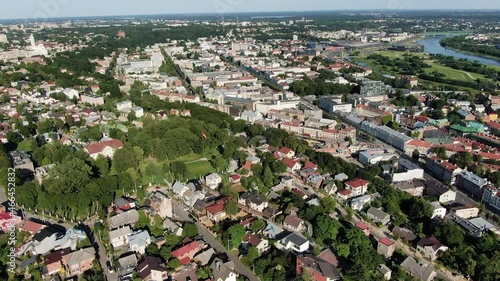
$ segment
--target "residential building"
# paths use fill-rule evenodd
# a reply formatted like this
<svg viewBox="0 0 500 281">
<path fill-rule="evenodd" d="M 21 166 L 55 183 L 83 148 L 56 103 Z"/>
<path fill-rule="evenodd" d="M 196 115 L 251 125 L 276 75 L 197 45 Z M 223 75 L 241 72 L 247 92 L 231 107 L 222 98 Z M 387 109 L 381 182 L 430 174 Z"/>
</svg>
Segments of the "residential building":
<svg viewBox="0 0 500 281">
<path fill-rule="evenodd" d="M 96 95 L 92 94 L 84 94 L 80 96 L 80 99 L 81 103 L 88 103 L 95 106 L 102 105 L 104 105 L 104 98 L 101 96 Z"/>
<path fill-rule="evenodd" d="M 405 228 L 404 228 L 397 226 L 392 230 L 392 233 L 394 236 L 404 240 L 408 242 L 409 243 L 413 242 L 417 237 L 413 232 Z"/>
<path fill-rule="evenodd" d="M 222 183 L 222 179 L 220 175 L 216 173 L 213 173 L 206 176 L 205 177 L 205 183 L 209 188 L 213 190 L 217 189 L 220 183 Z"/>
<path fill-rule="evenodd" d="M 430 171 L 431 173 L 435 175 L 440 179 L 447 183 L 454 184 L 459 173 L 461 173 L 462 169 L 455 165 L 447 161 L 434 156 L 435 157 L 428 158 L 426 162 L 426 169 Z"/>
<path fill-rule="evenodd" d="M 292 233 L 280 240 L 279 244 L 286 250 L 290 250 L 296 253 L 302 253 L 308 250 L 310 245 L 310 244 L 309 240 L 302 236 L 296 233 Z"/>
<path fill-rule="evenodd" d="M 392 270 L 384 264 L 380 264 L 377 269 L 383 276 L 385 280 L 391 280 Z"/>
<path fill-rule="evenodd" d="M 135 253 L 131 253 L 121 257 L 117 260 L 114 266 L 117 271 L 124 272 L 130 272 L 134 270 L 137 267 L 138 263 L 137 256 Z"/>
<path fill-rule="evenodd" d="M 89 248 L 84 248 L 74 252 L 68 254 L 63 257 L 62 261 L 66 269 L 67 276 L 77 276 L 82 274 L 86 271 L 92 269 L 93 263 L 96 253 L 93 247 L 87 247 Z"/>
<path fill-rule="evenodd" d="M 113 230 L 109 232 L 109 234 L 110 244 L 115 248 L 121 247 L 129 244 L 129 239 L 132 232 L 129 226 L 125 226 L 125 227 Z"/>
<path fill-rule="evenodd" d="M 201 252 L 196 255 L 193 259 L 194 261 L 202 266 L 204 266 L 208 264 L 212 259 L 216 253 L 215 252 L 213 248 L 208 248 L 208 249 Z"/>
<path fill-rule="evenodd" d="M 467 206 L 461 206 L 452 208 L 451 211 L 457 216 L 465 219 L 474 218 L 479 216 L 480 209 L 474 206 L 470 205 L 465 205 Z"/>
<path fill-rule="evenodd" d="M 292 174 L 298 171 L 300 171 L 301 167 L 301 165 L 299 161 L 298 160 L 294 160 L 289 158 L 284 158 L 282 161 L 285 165 L 287 168 L 287 172 Z"/>
<path fill-rule="evenodd" d="M 380 210 L 373 207 L 370 207 L 367 212 L 367 216 L 370 220 L 371 219 L 376 222 L 386 225 L 390 222 L 390 215 Z"/>
<path fill-rule="evenodd" d="M 223 199 L 217 201 L 213 204 L 207 207 L 206 208 L 206 212 L 207 218 L 214 222 L 218 222 L 224 220 L 227 216 L 227 215 L 225 211 L 225 204 L 227 200 L 228 199 Z"/>
<path fill-rule="evenodd" d="M 264 209 L 268 208 L 268 201 L 263 196 L 249 192 L 248 192 L 241 194 L 238 199 L 238 203 L 242 206 L 261 213 L 265 210 Z"/>
<path fill-rule="evenodd" d="M 269 250 L 270 248 L 269 241 L 266 239 L 261 238 L 259 235 L 248 232 L 243 239 L 243 243 L 244 247 L 249 247 L 253 246 L 254 248 L 255 246 L 258 251 L 260 255 L 261 254 Z"/>
<path fill-rule="evenodd" d="M 201 249 L 200 245 L 198 241 L 193 241 L 188 243 L 173 251 L 172 250 L 171 256 L 180 260 L 181 264 L 188 264 L 193 258 L 195 254 L 201 250 Z"/>
<path fill-rule="evenodd" d="M 24 151 L 20 151 L 16 150 L 17 151 L 13 151 L 9 152 L 9 155 L 12 162 L 12 167 L 17 170 L 25 170 L 32 173 L 35 171 L 33 163 L 28 153 Z"/>
<path fill-rule="evenodd" d="M 456 186 L 462 190 L 470 194 L 475 198 L 481 198 L 482 196 L 483 189 L 488 183 L 487 178 L 482 178 L 474 173 L 469 171 L 463 171 L 457 175 L 456 182 Z"/>
<path fill-rule="evenodd" d="M 443 204 L 447 203 L 454 202 L 456 198 L 456 192 L 452 190 L 447 186 L 443 184 L 433 180 L 428 180 L 426 181 L 425 182 L 425 189 L 424 194 L 437 197 L 439 202 Z"/>
<path fill-rule="evenodd" d="M 167 269 L 165 265 L 159 257 L 147 256 L 146 254 L 137 266 L 136 270 L 140 278 L 144 281 L 164 281 L 167 277 Z"/>
<path fill-rule="evenodd" d="M 278 154 L 279 153 L 281 157 L 288 158 L 290 159 L 294 157 L 295 156 L 295 152 L 291 149 L 287 147 L 283 147 L 279 150 Z"/>
<path fill-rule="evenodd" d="M 124 226 L 129 225 L 133 225 L 138 222 L 139 218 L 139 214 L 137 210 L 133 209 L 132 208 L 131 210 L 121 213 L 109 218 L 108 221 L 110 229 L 115 229 Z"/>
<path fill-rule="evenodd" d="M 238 275 L 234 269 L 234 262 L 230 261 L 226 262 L 224 262 L 219 258 L 217 258 L 211 263 L 210 268 L 212 269 L 212 273 L 215 281 L 236 281 Z"/>
<path fill-rule="evenodd" d="M 150 207 L 151 209 L 152 215 L 158 215 L 163 219 L 168 218 L 172 218 L 173 216 L 173 210 L 172 199 L 163 193 L 159 191 L 154 191 L 156 192 L 151 193 L 148 198 L 145 202 L 145 205 Z"/>
<path fill-rule="evenodd" d="M 42 275 L 45 276 L 49 276 L 55 274 L 63 273 L 64 271 L 62 263 L 63 256 L 67 255 L 71 252 L 71 248 L 66 248 L 64 249 L 58 250 L 50 253 L 50 254 L 45 255 L 42 257 L 44 265 L 42 269 Z"/>
<path fill-rule="evenodd" d="M 417 262 L 414 258 L 410 257 L 407 257 L 400 266 L 405 269 L 410 275 L 422 281 L 430 281 L 434 279 L 436 277 L 437 273 L 433 270 L 432 266 L 426 263 L 421 262 Z"/>
<path fill-rule="evenodd" d="M 365 194 L 368 190 L 368 188 L 369 182 L 359 178 L 358 178 L 351 180 L 344 183 L 345 187 L 352 192 L 352 196 L 350 197 L 354 197 L 359 196 Z"/>
<path fill-rule="evenodd" d="M 368 224 L 362 221 L 358 221 L 360 222 L 356 223 L 355 227 L 359 229 L 367 236 L 371 235 L 370 234 L 370 229 Z"/>
<path fill-rule="evenodd" d="M 424 190 L 425 185 L 423 180 L 418 179 L 414 179 L 416 180 L 404 181 L 394 183 L 394 187 L 395 187 L 400 190 L 408 193 L 412 195 L 413 196 L 419 197 L 423 196 Z"/>
<path fill-rule="evenodd" d="M 482 200 L 483 203 L 488 205 L 500 212 L 500 191 L 492 185 L 487 185 L 484 189 Z"/>
<path fill-rule="evenodd" d="M 424 256 L 426 258 L 432 261 L 436 260 L 440 252 L 448 251 L 448 247 L 447 247 L 443 245 L 438 241 L 436 237 L 432 236 L 430 237 L 421 239 L 417 244 L 417 250 L 421 252 Z"/>
<path fill-rule="evenodd" d="M 304 221 L 296 215 L 292 214 L 291 214 L 287 216 L 286 216 L 283 222 L 283 226 L 286 228 L 290 229 L 297 232 L 302 232 L 306 230 L 306 226 Z"/>
<path fill-rule="evenodd" d="M 413 139 L 405 135 L 386 126 L 380 126 L 375 128 L 375 136 L 386 143 L 387 143 L 400 150 L 401 151 L 405 151 L 407 144 Z"/>
<path fill-rule="evenodd" d="M 431 218 L 432 219 L 437 217 L 442 219 L 445 217 L 446 213 L 446 208 L 445 208 L 437 201 L 433 201 L 435 202 L 431 202 L 431 205 L 433 209 L 433 212 Z"/>
<path fill-rule="evenodd" d="M 422 169 L 416 164 L 406 159 L 400 159 L 397 170 L 392 176 L 392 181 L 394 182 L 411 181 L 415 179 L 423 179 L 424 177 L 424 170 Z"/>
<path fill-rule="evenodd" d="M 130 235 L 129 238 L 129 243 L 130 250 L 140 254 L 145 254 L 145 251 L 148 245 L 151 244 L 151 238 L 147 230 L 141 230 Z"/>
<path fill-rule="evenodd" d="M 310 254 L 301 254 L 296 256 L 296 272 L 297 276 L 302 276 L 306 274 L 305 271 L 307 271 L 307 274 L 312 278 L 309 280 L 322 281 L 332 281 L 341 280 L 341 277 L 335 265 L 319 257 L 315 257 L 314 255 Z"/>
<path fill-rule="evenodd" d="M 421 155 L 428 155 L 433 145 L 429 143 L 421 140 L 410 140 L 407 144 L 405 150 L 405 154 L 411 156 L 416 149 L 420 154 Z"/>
<path fill-rule="evenodd" d="M 20 229 L 23 231 L 27 232 L 31 235 L 35 235 L 37 233 L 42 229 L 46 227 L 46 225 L 40 224 L 36 222 L 30 221 L 28 219 Z"/>
<path fill-rule="evenodd" d="M 398 159 L 398 155 L 386 149 L 370 149 L 363 151 L 359 152 L 359 160 L 361 164 L 365 165 L 372 164 L 370 165 L 375 165 L 381 162 L 396 160 Z"/>
<path fill-rule="evenodd" d="M 189 190 L 187 186 L 184 184 L 180 182 L 176 181 L 172 186 L 172 190 L 173 190 L 175 196 L 182 197 L 187 190 Z"/>
<path fill-rule="evenodd" d="M 91 144 L 85 147 L 84 150 L 88 153 L 90 157 L 96 160 L 99 155 L 103 156 L 104 157 L 112 158 L 116 150 L 121 149 L 124 145 L 122 141 L 121 140 L 113 139 L 112 139 L 100 142 Z"/>
<path fill-rule="evenodd" d="M 377 248 L 377 252 L 381 255 L 382 255 L 386 258 L 390 258 L 393 254 L 395 250 L 396 246 L 394 241 L 386 237 L 382 237 L 378 242 Z"/>
</svg>

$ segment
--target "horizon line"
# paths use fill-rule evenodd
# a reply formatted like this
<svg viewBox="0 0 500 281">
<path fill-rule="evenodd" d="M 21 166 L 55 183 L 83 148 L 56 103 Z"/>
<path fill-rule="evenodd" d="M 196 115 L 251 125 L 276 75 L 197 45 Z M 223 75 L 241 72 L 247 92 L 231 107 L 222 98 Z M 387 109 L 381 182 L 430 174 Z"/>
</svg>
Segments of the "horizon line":
<svg viewBox="0 0 500 281">
<path fill-rule="evenodd" d="M 138 14 L 128 14 L 106 15 L 100 15 L 62 16 L 58 17 L 36 18 L 0 18 L 0 21 L 28 21 L 39 22 L 62 19 L 71 19 L 94 18 L 121 17 L 132 17 L 155 16 L 214 16 L 235 15 L 257 13 L 269 14 L 276 13 L 290 13 L 313 12 L 383 12 L 392 13 L 417 11 L 434 11 L 438 12 L 455 11 L 476 11 L 493 12 L 500 11 L 500 9 L 476 8 L 457 8 L 435 9 L 428 8 L 418 9 L 389 9 L 379 8 L 377 9 L 348 9 L 326 10 L 287 10 L 265 11 L 253 11 L 231 12 L 219 13 L 214 11 L 212 12 L 198 12 L 190 13 L 186 12 L 172 13 L 162 13 L 158 14 L 154 13 Z"/>
</svg>

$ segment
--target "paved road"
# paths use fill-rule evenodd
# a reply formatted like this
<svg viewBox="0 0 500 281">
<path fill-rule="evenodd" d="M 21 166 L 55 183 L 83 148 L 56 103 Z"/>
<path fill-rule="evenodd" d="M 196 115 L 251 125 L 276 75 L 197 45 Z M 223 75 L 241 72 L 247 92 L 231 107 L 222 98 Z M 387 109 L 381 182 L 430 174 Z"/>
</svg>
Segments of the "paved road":
<svg viewBox="0 0 500 281">
<path fill-rule="evenodd" d="M 205 236 L 206 240 L 214 249 L 221 253 L 226 253 L 230 259 L 234 262 L 235 266 L 235 270 L 242 275 L 246 276 L 250 281 L 261 281 L 256 275 L 240 262 L 239 258 L 233 253 L 228 251 L 220 242 L 216 240 L 214 236 L 203 226 L 198 222 L 196 222 L 198 229 L 199 234 Z M 189 213 L 182 208 L 177 202 L 173 201 L 173 207 L 175 216 L 181 221 L 186 221 L 193 222 L 193 220 L 189 217 Z"/>
</svg>

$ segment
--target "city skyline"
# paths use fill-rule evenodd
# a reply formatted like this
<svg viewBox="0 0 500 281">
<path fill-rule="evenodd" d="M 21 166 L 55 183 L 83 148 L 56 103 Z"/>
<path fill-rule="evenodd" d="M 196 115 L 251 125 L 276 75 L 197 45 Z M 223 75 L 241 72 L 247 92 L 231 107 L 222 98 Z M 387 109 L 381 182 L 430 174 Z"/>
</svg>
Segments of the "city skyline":
<svg viewBox="0 0 500 281">
<path fill-rule="evenodd" d="M 83 2 L 72 0 L 35 1 L 29 0 L 19 0 L 9 4 L 7 8 L 0 10 L 0 19 L 30 19 L 72 17 L 94 17 L 111 16 L 177 14 L 223 14 L 257 12 L 279 12 L 318 11 L 323 10 L 327 11 L 344 10 L 385 10 L 389 11 L 406 10 L 425 10 L 432 9 L 436 10 L 487 9 L 500 9 L 499 5 L 493 1 L 479 0 L 474 2 L 461 0 L 457 1 L 446 0 L 438 2 L 429 0 L 418 1 L 408 0 L 359 0 L 355 3 L 338 1 L 314 0 L 309 2 L 296 0 L 284 1 L 279 0 L 273 1 L 256 0 L 251 2 L 239 0 L 213 0 L 209 1 L 197 0 L 186 1 L 175 4 L 171 1 L 157 0 L 148 0 L 149 4 L 142 2 L 133 2 L 123 3 L 123 1 L 114 0 L 104 1 L 90 0 Z"/>
</svg>

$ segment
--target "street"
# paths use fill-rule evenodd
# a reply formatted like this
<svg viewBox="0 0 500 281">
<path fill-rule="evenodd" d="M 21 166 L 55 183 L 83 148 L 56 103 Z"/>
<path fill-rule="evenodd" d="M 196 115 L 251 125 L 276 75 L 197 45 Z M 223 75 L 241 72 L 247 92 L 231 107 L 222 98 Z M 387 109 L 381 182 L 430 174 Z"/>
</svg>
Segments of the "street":
<svg viewBox="0 0 500 281">
<path fill-rule="evenodd" d="M 229 258 L 234 262 L 235 267 L 235 271 L 247 277 L 251 281 L 261 281 L 256 275 L 240 262 L 239 258 L 234 253 L 230 252 L 218 241 L 215 238 L 207 229 L 198 222 L 195 222 L 198 228 L 199 234 L 204 236 L 209 244 L 217 251 L 221 253 L 226 253 Z M 189 213 L 182 208 L 176 201 L 172 201 L 175 216 L 177 216 L 178 220 L 183 221 L 193 222 L 193 220 L 189 217 Z"/>
</svg>

